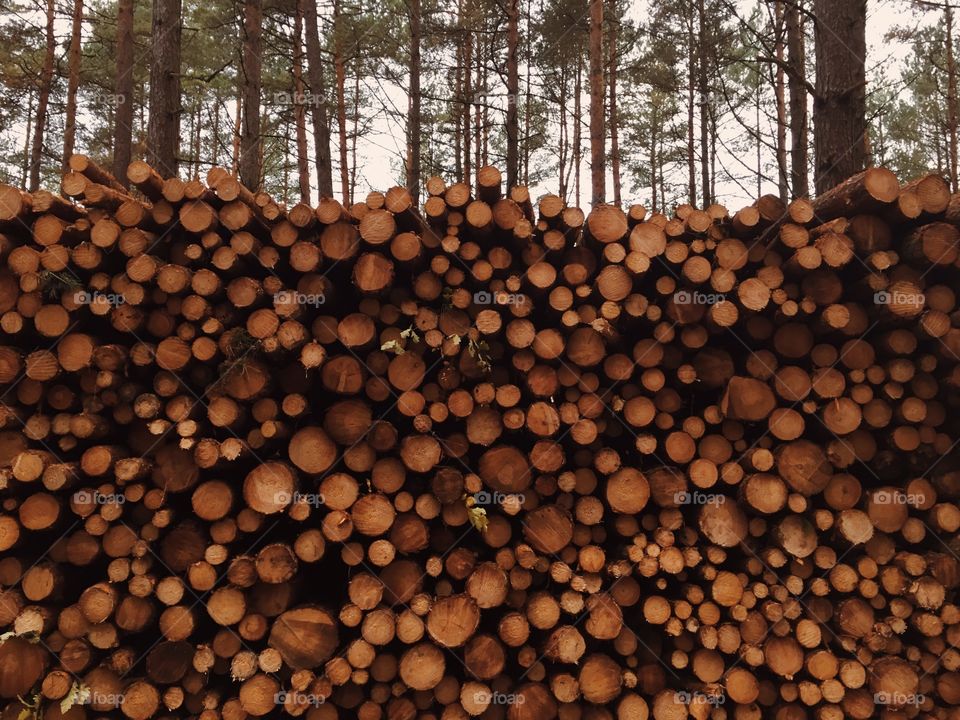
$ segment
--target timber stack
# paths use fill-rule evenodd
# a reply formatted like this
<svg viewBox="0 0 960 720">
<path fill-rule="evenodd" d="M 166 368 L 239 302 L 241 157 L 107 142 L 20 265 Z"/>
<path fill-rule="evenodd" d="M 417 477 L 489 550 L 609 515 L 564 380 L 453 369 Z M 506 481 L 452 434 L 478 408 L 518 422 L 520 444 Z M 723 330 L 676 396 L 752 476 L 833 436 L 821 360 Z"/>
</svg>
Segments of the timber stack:
<svg viewBox="0 0 960 720">
<path fill-rule="evenodd" d="M 144 162 L 133 162 L 123 183 L 85 156 L 74 156 L 58 194 L 0 187 L 0 687 L 4 718 L 273 718 L 588 720 L 960 718 L 960 452 L 960 201 L 935 174 L 902 185 L 888 169 L 872 168 L 813 201 L 765 196 L 743 209 L 678 207 L 673 216 L 605 205 L 584 212 L 552 194 L 535 200 L 524 187 L 504 188 L 499 170 L 483 167 L 474 186 L 430 178 L 423 209 L 399 186 L 348 207 L 332 199 L 289 207 L 216 167 L 202 179 L 163 178 Z"/>
</svg>

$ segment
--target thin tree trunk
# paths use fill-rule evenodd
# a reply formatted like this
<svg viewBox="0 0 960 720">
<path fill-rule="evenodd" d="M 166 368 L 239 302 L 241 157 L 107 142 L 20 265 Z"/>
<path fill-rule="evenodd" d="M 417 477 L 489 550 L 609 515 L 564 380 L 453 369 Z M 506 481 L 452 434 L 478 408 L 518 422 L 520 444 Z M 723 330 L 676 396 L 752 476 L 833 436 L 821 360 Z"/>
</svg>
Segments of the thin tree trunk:
<svg viewBox="0 0 960 720">
<path fill-rule="evenodd" d="M 756 169 L 757 197 L 762 196 L 762 152 L 761 129 L 760 118 L 761 96 L 761 85 L 758 78 L 757 86 L 755 96 L 755 113 L 756 135 Z"/>
<path fill-rule="evenodd" d="M 528 0 L 526 7 L 526 35 L 525 39 L 526 53 L 526 83 L 523 143 L 523 170 L 522 181 L 524 185 L 529 185 L 530 138 L 530 124 L 532 99 L 531 86 L 531 68 L 532 64 L 531 41 L 532 43 L 530 0 Z"/>
<path fill-rule="evenodd" d="M 353 205 L 356 186 L 357 164 L 357 149 L 360 132 L 360 75 L 361 69 L 358 61 L 355 70 L 354 81 L 353 114 L 353 132 L 351 140 L 351 158 L 350 189 L 349 204 Z"/>
<path fill-rule="evenodd" d="M 31 153 L 29 190 L 34 191 L 39 188 L 45 129 L 49 99 L 52 87 L 54 64 L 54 56 L 56 43 L 54 34 L 55 6 L 54 0 L 47 0 L 45 37 L 46 45 L 43 68 L 41 73 L 36 118 Z"/>
<path fill-rule="evenodd" d="M 154 0 L 152 23 L 153 50 L 150 78 L 149 116 L 147 134 L 147 159 L 163 176 L 175 176 L 178 171 L 178 156 L 181 107 L 180 76 L 181 52 L 181 0 Z"/>
<path fill-rule="evenodd" d="M 469 185 L 472 181 L 471 168 L 471 139 L 472 85 L 472 36 L 470 28 L 470 17 L 464 17 L 465 11 L 463 0 L 461 0 L 459 20 L 461 31 L 464 35 L 463 50 L 463 65 L 464 85 L 463 108 L 463 178 L 465 183 Z"/>
<path fill-rule="evenodd" d="M 415 204 L 419 204 L 419 195 L 421 183 L 420 169 L 421 161 L 421 79 L 420 75 L 421 55 L 421 15 L 420 0 L 409 0 L 410 42 L 407 141 L 406 184 Z"/>
<path fill-rule="evenodd" d="M 77 96 L 79 85 L 81 57 L 81 38 L 83 18 L 83 0 L 74 0 L 73 7 L 71 37 L 68 56 L 68 82 L 64 134 L 63 169 L 67 171 L 69 159 L 75 150 L 76 132 Z"/>
<path fill-rule="evenodd" d="M 316 157 L 318 192 L 321 197 L 333 197 L 332 165 L 330 142 L 330 135 L 324 64 L 319 34 L 317 0 L 304 0 L 304 10 L 308 81 L 310 86 L 310 106 Z"/>
<path fill-rule="evenodd" d="M 464 103 L 464 91 L 462 65 L 463 61 L 463 47 L 458 43 L 456 49 L 456 61 L 454 72 L 455 100 L 452 104 L 454 120 L 454 144 L 455 178 L 463 178 L 462 150 L 463 134 L 463 113 L 459 111 L 460 105 Z"/>
<path fill-rule="evenodd" d="M 621 206 L 621 185 L 617 94 L 617 73 L 619 60 L 617 43 L 620 18 L 616 6 L 616 0 L 609 0 L 610 6 L 609 31 L 609 111 L 611 150 L 611 162 L 613 189 L 613 201 L 616 206 Z"/>
<path fill-rule="evenodd" d="M 775 72 L 775 96 L 777 120 L 776 139 L 776 155 L 778 170 L 778 189 L 780 198 L 783 202 L 787 202 L 789 196 L 786 141 L 787 121 L 785 95 L 784 51 L 784 6 L 782 0 L 776 0 L 774 13 L 775 35 L 775 55 L 777 60 Z"/>
<path fill-rule="evenodd" d="M 651 106 L 650 141 L 650 160 L 651 186 L 652 212 L 656 213 L 658 208 L 657 197 L 657 179 L 658 175 L 657 158 L 657 140 L 658 120 L 656 114 L 656 106 L 654 101 Z"/>
<path fill-rule="evenodd" d="M 590 0 L 590 124 L 592 205 L 605 203 L 605 123 L 603 102 L 604 98 L 603 55 L 602 29 L 604 16 L 603 7 L 603 0 Z"/>
<path fill-rule="evenodd" d="M 117 11 L 117 28 L 115 78 L 113 145 L 113 175 L 126 187 L 129 183 L 125 175 L 132 158 L 133 112 L 133 101 L 134 79 L 133 75 L 134 53 L 133 23 L 134 17 L 133 0 L 119 0 Z"/>
<path fill-rule="evenodd" d="M 235 176 L 239 171 L 239 163 L 241 140 L 242 110 L 243 105 L 242 92 L 242 86 L 238 86 L 238 91 L 233 128 L 232 155 L 232 163 L 231 161 L 232 172 Z"/>
<path fill-rule="evenodd" d="M 805 41 L 802 24 L 803 18 L 801 11 L 802 0 L 787 0 L 786 11 L 786 23 L 789 64 L 793 71 L 788 75 L 790 114 L 791 149 L 791 182 L 794 197 L 803 198 L 809 196 L 808 165 L 808 127 L 807 92 L 803 79 L 805 75 Z"/>
<path fill-rule="evenodd" d="M 477 177 L 483 164 L 482 159 L 482 116 L 483 110 L 482 105 L 486 104 L 487 89 L 484 83 L 484 79 L 481 75 L 481 66 L 483 62 L 483 46 L 478 37 L 476 52 L 476 65 L 475 88 L 476 93 L 475 104 L 474 129 L 474 170 L 475 178 L 471 178 L 468 182 L 476 188 L 480 187 Z"/>
<path fill-rule="evenodd" d="M 695 70 L 696 64 L 694 39 L 693 12 L 691 7 L 687 20 L 688 82 L 687 137 L 688 151 L 687 155 L 688 169 L 688 186 L 689 204 L 696 206 L 697 191 L 694 134 L 695 77 Z"/>
<path fill-rule="evenodd" d="M 30 153 L 32 136 L 34 105 L 34 94 L 32 88 L 28 88 L 27 124 L 24 142 L 20 184 L 21 187 L 27 187 L 27 183 L 31 166 L 31 157 Z"/>
<path fill-rule="evenodd" d="M 814 134 L 816 154 L 816 190 L 821 193 L 864 169 L 866 161 L 866 149 L 864 140 L 866 135 L 865 55 L 866 0 L 814 0 L 816 51 L 816 96 L 814 104 Z"/>
<path fill-rule="evenodd" d="M 259 188 L 262 170 L 262 140 L 260 128 L 260 100 L 262 84 L 262 0 L 243 0 L 243 25 L 242 66 L 244 82 L 243 87 L 243 120 L 241 132 L 240 165 L 240 178 L 242 183 L 252 189 Z"/>
<path fill-rule="evenodd" d="M 218 90 L 215 99 L 211 120 L 212 130 L 211 153 L 211 165 L 215 167 L 219 165 L 220 135 L 220 127 L 222 100 Z"/>
<path fill-rule="evenodd" d="M 519 120 L 518 111 L 519 77 L 518 52 L 519 40 L 519 0 L 507 0 L 507 104 L 506 115 L 507 167 L 507 188 L 518 184 L 519 172 L 518 168 L 519 158 Z"/>
<path fill-rule="evenodd" d="M 582 73 L 583 64 L 582 59 L 582 52 L 577 53 L 577 66 L 575 80 L 573 125 L 574 123 L 573 144 L 573 152 L 575 187 L 575 203 L 578 208 L 581 204 L 581 180 L 582 146 L 581 130 L 582 126 L 581 117 Z"/>
<path fill-rule="evenodd" d="M 559 120 L 559 177 L 558 194 L 566 203 L 568 188 L 568 171 L 567 166 L 569 143 L 569 133 L 567 125 L 567 114 L 566 110 L 567 92 L 566 64 L 561 64 L 560 71 Z"/>
<path fill-rule="evenodd" d="M 336 79 L 337 113 L 339 149 L 341 190 L 344 205 L 350 205 L 350 179 L 348 167 L 348 148 L 346 122 L 346 106 L 345 91 L 346 73 L 345 64 L 341 49 L 340 0 L 334 0 L 333 6 L 334 62 Z"/>
<path fill-rule="evenodd" d="M 952 192 L 958 192 L 958 131 L 957 108 L 957 89 L 956 66 L 953 48 L 953 15 L 949 0 L 945 5 L 945 24 L 947 75 L 947 118 L 949 138 L 950 168 L 950 184 Z"/>
<path fill-rule="evenodd" d="M 306 126 L 305 90 L 303 79 L 303 46 L 302 42 L 303 26 L 304 0 L 297 0 L 295 9 L 293 61 L 294 99 L 295 122 L 296 128 L 298 180 L 301 202 L 309 205 L 311 200 L 310 175 Z"/>
<path fill-rule="evenodd" d="M 708 78 L 708 56 L 709 52 L 706 23 L 704 0 L 697 0 L 697 22 L 698 26 L 697 39 L 697 63 L 699 94 L 700 154 L 702 197 L 702 201 L 704 209 L 712 202 L 710 176 L 710 161 L 711 151 L 709 125 L 710 102 L 710 90 Z"/>
</svg>

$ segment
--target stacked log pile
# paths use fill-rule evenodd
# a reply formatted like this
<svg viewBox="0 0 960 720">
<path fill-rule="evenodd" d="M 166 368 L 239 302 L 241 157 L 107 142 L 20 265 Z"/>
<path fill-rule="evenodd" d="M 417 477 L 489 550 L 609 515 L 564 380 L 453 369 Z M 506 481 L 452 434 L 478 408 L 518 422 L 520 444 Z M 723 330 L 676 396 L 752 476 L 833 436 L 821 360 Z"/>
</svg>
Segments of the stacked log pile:
<svg viewBox="0 0 960 720">
<path fill-rule="evenodd" d="M 934 175 L 902 185 L 884 169 L 870 169 L 812 202 L 766 196 L 742 209 L 679 207 L 674 216 L 604 205 L 587 213 L 550 194 L 536 201 L 523 187 L 505 188 L 496 168 L 482 168 L 477 187 L 430 178 L 422 213 L 403 187 L 369 195 L 364 203 L 285 206 L 215 167 L 203 181 L 161 177 L 142 161 L 129 166 L 130 189 L 83 155 L 73 157 L 59 194 L 0 187 L 0 686 L 6 718 L 358 718 L 362 720 L 778 718 L 960 718 L 960 508 L 960 308 L 960 200 Z"/>
</svg>

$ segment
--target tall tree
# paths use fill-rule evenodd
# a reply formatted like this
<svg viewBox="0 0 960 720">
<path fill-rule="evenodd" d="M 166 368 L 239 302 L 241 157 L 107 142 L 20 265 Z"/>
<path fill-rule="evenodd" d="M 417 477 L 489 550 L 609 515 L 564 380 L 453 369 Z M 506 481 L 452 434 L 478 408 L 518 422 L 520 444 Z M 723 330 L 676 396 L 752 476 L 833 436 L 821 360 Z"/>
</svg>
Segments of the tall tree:
<svg viewBox="0 0 960 720">
<path fill-rule="evenodd" d="M 617 74 L 619 58 L 618 47 L 618 31 L 620 23 L 620 16 L 617 5 L 617 0 L 609 0 L 610 11 L 608 20 L 609 26 L 608 48 L 609 58 L 608 66 L 609 82 L 609 114 L 611 149 L 610 153 L 613 188 L 613 204 L 621 206 L 621 185 L 619 137 L 619 124 L 617 92 Z"/>
<path fill-rule="evenodd" d="M 774 7 L 774 34 L 776 66 L 774 70 L 775 74 L 776 132 L 776 143 L 775 147 L 778 175 L 778 188 L 780 199 L 786 203 L 789 193 L 788 180 L 786 139 L 787 125 L 787 120 L 785 74 L 784 21 L 785 21 L 783 0 L 775 0 Z"/>
<path fill-rule="evenodd" d="M 133 0 L 118 0 L 117 13 L 117 28 L 114 91 L 113 164 L 113 174 L 123 185 L 128 186 L 126 170 L 132 159 L 134 65 L 134 7 Z"/>
<path fill-rule="evenodd" d="M 701 194 L 704 208 L 712 202 L 710 176 L 710 142 L 709 138 L 710 100 L 711 95 L 708 76 L 708 65 L 712 64 L 710 41 L 707 26 L 706 10 L 704 0 L 697 0 L 696 5 L 697 39 L 696 52 L 697 80 L 699 99 L 700 149 L 701 181 Z"/>
<path fill-rule="evenodd" d="M 421 13 L 420 0 L 409 0 L 409 18 L 410 40 L 407 139 L 406 185 L 415 202 L 418 203 L 421 183 L 420 176 L 421 154 Z"/>
<path fill-rule="evenodd" d="M 55 15 L 55 5 L 54 0 L 47 0 L 46 13 L 45 38 L 46 42 L 43 66 L 41 72 L 33 139 L 31 151 L 30 168 L 29 191 L 36 191 L 40 185 L 40 175 L 48 107 L 53 81 L 56 42 L 54 33 Z"/>
<path fill-rule="evenodd" d="M 293 60 L 294 102 L 297 148 L 298 183 L 300 192 L 300 202 L 310 204 L 311 198 L 307 135 L 306 128 L 305 95 L 303 77 L 303 46 L 302 42 L 303 28 L 303 10 L 304 0 L 295 0 L 295 17 L 293 41 L 294 45 Z"/>
<path fill-rule="evenodd" d="M 249 188 L 259 188 L 261 181 L 261 160 L 263 148 L 263 141 L 260 130 L 260 102 L 262 83 L 262 27 L 263 23 L 262 0 L 243 0 L 242 46 L 243 106 L 239 168 L 241 182 Z"/>
<path fill-rule="evenodd" d="M 65 118 L 63 156 L 63 169 L 67 170 L 69 158 L 74 152 L 76 137 L 77 96 L 79 85 L 81 57 L 81 38 L 83 19 L 83 0 L 74 0 L 73 7 L 71 37 L 68 56 L 68 82 Z"/>
<path fill-rule="evenodd" d="M 333 59 L 335 70 L 340 173 L 342 201 L 345 205 L 351 205 L 350 179 L 348 163 L 348 144 L 346 124 L 346 99 L 345 95 L 346 71 L 342 47 L 342 41 L 343 29 L 341 19 L 341 0 L 333 0 Z"/>
<path fill-rule="evenodd" d="M 518 111 L 519 93 L 519 67 L 518 62 L 519 40 L 519 0 L 507 0 L 507 93 L 506 126 L 507 155 L 506 159 L 507 171 L 507 187 L 510 188 L 518 184 L 519 144 L 519 115 Z"/>
<path fill-rule="evenodd" d="M 604 17 L 603 0 L 590 0 L 590 129 L 592 205 L 605 203 L 605 133 L 604 90 L 605 86 L 603 72 L 603 21 Z"/>
<path fill-rule="evenodd" d="M 325 72 L 319 33 L 317 0 L 305 0 L 305 26 L 308 78 L 310 89 L 310 102 L 316 158 L 318 189 L 320 197 L 333 197 L 333 190 L 328 103 L 326 91 Z"/>
<path fill-rule="evenodd" d="M 949 138 L 950 170 L 950 186 L 952 192 L 958 192 L 958 123 L 957 100 L 957 70 L 953 47 L 953 9 L 948 0 L 944 4 L 945 42 L 945 49 L 947 72 L 947 93 L 946 97 L 947 111 L 947 127 Z"/>
<path fill-rule="evenodd" d="M 789 71 L 787 78 L 789 90 L 789 109 L 791 141 L 791 181 L 793 196 L 802 198 L 809 196 L 808 169 L 808 125 L 805 44 L 803 25 L 802 0 L 786 0 L 786 24 Z"/>
<path fill-rule="evenodd" d="M 821 193 L 862 170 L 866 163 L 866 81 L 865 66 L 866 44 L 866 0 L 814 0 L 816 57 L 816 96 L 814 100 L 814 137 L 816 161 L 816 191 Z"/>
<path fill-rule="evenodd" d="M 152 27 L 152 59 L 150 75 L 149 116 L 147 135 L 147 160 L 164 176 L 177 175 L 181 105 L 181 0 L 153 0 Z"/>
</svg>

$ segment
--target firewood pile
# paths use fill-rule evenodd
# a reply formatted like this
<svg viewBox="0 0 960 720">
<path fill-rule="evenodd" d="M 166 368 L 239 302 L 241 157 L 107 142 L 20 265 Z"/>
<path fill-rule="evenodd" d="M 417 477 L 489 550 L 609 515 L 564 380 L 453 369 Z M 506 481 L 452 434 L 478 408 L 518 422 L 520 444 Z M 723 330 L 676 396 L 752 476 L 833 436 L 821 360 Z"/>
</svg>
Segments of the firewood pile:
<svg viewBox="0 0 960 720">
<path fill-rule="evenodd" d="M 348 208 L 333 199 L 287 207 L 216 167 L 203 179 L 161 178 L 147 163 L 133 162 L 123 183 L 85 156 L 73 156 L 58 195 L 0 186 L 0 687 L 4 718 L 275 718 L 587 720 L 960 718 L 960 508 L 960 307 L 960 199 L 935 175 L 901 185 L 887 169 L 872 168 L 813 201 L 763 197 L 744 209 L 678 207 L 674 216 L 604 205 L 587 213 L 550 194 L 537 200 L 485 166 L 475 187 L 431 177 L 422 211 L 399 186 Z"/>
</svg>

